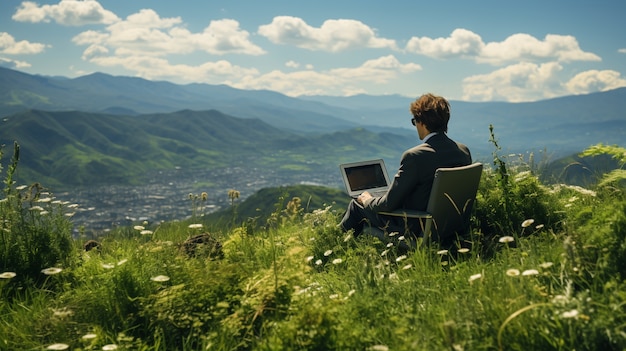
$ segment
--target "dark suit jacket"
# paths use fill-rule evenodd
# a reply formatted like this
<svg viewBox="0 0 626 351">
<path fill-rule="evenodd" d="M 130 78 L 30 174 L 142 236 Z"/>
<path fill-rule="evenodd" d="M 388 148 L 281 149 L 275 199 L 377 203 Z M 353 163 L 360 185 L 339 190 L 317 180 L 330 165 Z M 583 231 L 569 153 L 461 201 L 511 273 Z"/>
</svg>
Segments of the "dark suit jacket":
<svg viewBox="0 0 626 351">
<path fill-rule="evenodd" d="M 401 208 L 416 210 L 426 210 L 436 168 L 455 167 L 472 164 L 470 151 L 465 145 L 455 142 L 444 133 L 438 133 L 430 138 L 424 143 L 405 151 L 402 156 L 399 169 L 393 180 L 392 184 L 386 194 L 380 197 L 375 197 L 365 202 L 364 207 L 374 212 L 385 211 L 391 211 Z"/>
</svg>

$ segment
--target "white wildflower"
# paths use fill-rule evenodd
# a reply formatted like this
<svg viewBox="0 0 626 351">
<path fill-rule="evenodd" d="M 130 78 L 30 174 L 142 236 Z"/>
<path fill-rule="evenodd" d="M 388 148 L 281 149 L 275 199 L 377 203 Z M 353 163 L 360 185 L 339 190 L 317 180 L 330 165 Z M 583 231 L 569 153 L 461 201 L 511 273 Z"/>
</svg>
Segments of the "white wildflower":
<svg viewBox="0 0 626 351">
<path fill-rule="evenodd" d="M 535 269 L 529 269 L 522 272 L 522 276 L 530 276 L 539 274 L 539 272 Z"/>
<path fill-rule="evenodd" d="M 59 273 L 63 270 L 60 268 L 55 267 L 51 267 L 49 268 L 43 269 L 41 272 L 46 275 L 54 275 Z"/>
<path fill-rule="evenodd" d="M 331 255 L 333 251 L 329 249 L 330 250 L 328 250 L 324 252 L 324 256 L 327 257 Z"/>
<path fill-rule="evenodd" d="M 332 263 L 333 264 L 335 265 L 338 264 L 342 263 L 344 261 L 340 258 L 337 258 L 333 260 Z"/>
<path fill-rule="evenodd" d="M 551 262 L 545 262 L 540 264 L 539 263 L 539 267 L 544 268 L 542 269 L 547 269 L 553 266 L 553 263 Z"/>
<path fill-rule="evenodd" d="M 515 240 L 514 237 L 510 236 L 504 236 L 499 239 L 500 244 L 501 243 L 509 243 L 514 241 Z"/>
<path fill-rule="evenodd" d="M 507 275 L 510 276 L 518 276 L 520 275 L 520 271 L 517 269 L 508 269 L 506 272 Z"/>
<path fill-rule="evenodd" d="M 468 280 L 469 280 L 470 283 L 474 281 L 482 278 L 482 274 L 480 273 L 476 273 L 478 274 L 471 275 Z"/>
<path fill-rule="evenodd" d="M 528 227 L 534 223 L 534 219 L 526 219 L 526 220 L 522 222 L 521 226 L 524 228 Z"/>
<path fill-rule="evenodd" d="M 562 313 L 561 316 L 563 318 L 574 318 L 578 317 L 579 313 L 578 310 L 574 309 L 573 310 L 567 311 Z"/>
<path fill-rule="evenodd" d="M 0 274 L 0 279 L 10 279 L 15 277 L 16 275 L 16 273 L 14 272 L 4 272 Z"/>
<path fill-rule="evenodd" d="M 151 278 L 152 281 L 159 282 L 166 282 L 170 280 L 171 279 L 167 276 L 163 275 L 158 275 L 156 276 Z"/>
<path fill-rule="evenodd" d="M 187 227 L 190 229 L 201 229 L 203 226 L 203 224 L 191 224 Z"/>
<path fill-rule="evenodd" d="M 396 258 L 396 262 L 399 262 L 407 258 L 407 256 L 406 255 L 402 255 Z"/>
</svg>

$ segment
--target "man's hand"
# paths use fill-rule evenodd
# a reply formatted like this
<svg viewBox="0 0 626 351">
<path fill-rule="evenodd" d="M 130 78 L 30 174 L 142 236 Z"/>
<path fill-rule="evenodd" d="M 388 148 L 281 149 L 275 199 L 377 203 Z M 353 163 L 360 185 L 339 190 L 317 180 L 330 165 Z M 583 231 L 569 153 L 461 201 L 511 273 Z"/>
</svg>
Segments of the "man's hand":
<svg viewBox="0 0 626 351">
<path fill-rule="evenodd" d="M 368 192 L 366 191 L 357 197 L 357 202 L 362 205 L 364 205 L 365 202 L 371 198 L 372 198 L 372 195 Z"/>
</svg>

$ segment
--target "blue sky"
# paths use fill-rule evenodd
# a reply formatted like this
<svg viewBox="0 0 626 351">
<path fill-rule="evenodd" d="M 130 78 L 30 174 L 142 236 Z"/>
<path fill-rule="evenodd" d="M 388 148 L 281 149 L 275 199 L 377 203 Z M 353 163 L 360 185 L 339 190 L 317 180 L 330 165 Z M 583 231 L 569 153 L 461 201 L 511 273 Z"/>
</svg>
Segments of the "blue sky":
<svg viewBox="0 0 626 351">
<path fill-rule="evenodd" d="M 98 72 L 185 84 L 190 83 L 226 84 L 243 89 L 268 89 L 292 96 L 309 95 L 397 94 L 412 97 L 431 91 L 457 101 L 536 101 L 560 96 L 604 91 L 626 86 L 626 1 L 535 0 L 519 1 L 408 1 L 319 0 L 315 1 L 159 0 L 76 0 L 32 1 L 0 0 L 0 65 L 33 74 L 73 77 Z"/>
</svg>

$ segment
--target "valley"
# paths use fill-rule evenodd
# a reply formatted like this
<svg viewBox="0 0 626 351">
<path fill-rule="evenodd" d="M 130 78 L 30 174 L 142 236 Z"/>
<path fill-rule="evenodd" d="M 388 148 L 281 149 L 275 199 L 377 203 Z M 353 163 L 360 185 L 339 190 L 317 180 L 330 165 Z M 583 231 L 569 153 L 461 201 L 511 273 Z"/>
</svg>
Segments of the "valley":
<svg viewBox="0 0 626 351">
<path fill-rule="evenodd" d="M 338 188 L 342 186 L 338 168 L 334 167 L 320 168 L 310 172 L 289 172 L 258 168 L 230 167 L 215 169 L 178 169 L 157 171 L 147 176 L 142 185 L 107 185 L 74 187 L 70 190 L 50 191 L 60 200 L 80 205 L 72 219 L 75 224 L 75 235 L 82 231 L 88 237 L 96 236 L 117 227 L 136 225 L 146 221 L 152 225 L 164 221 L 182 220 L 191 216 L 193 212 L 193 204 L 188 194 L 199 195 L 204 191 L 209 195 L 206 202 L 197 202 L 197 215 L 201 216 L 230 206 L 228 192 L 231 188 L 241 193 L 237 203 L 241 202 L 260 189 L 295 184 L 310 184 L 323 185 Z"/>
</svg>

